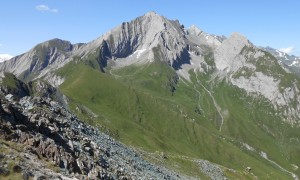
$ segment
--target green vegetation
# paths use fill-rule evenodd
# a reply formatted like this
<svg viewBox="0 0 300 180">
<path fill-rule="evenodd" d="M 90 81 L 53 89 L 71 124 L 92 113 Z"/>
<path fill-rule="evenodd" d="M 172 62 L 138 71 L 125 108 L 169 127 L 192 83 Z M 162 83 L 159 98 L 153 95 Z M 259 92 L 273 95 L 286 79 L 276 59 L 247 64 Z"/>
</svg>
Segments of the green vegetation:
<svg viewBox="0 0 300 180">
<path fill-rule="evenodd" d="M 18 97 L 22 97 L 29 94 L 29 90 L 30 91 L 27 85 L 15 77 L 16 76 L 10 73 L 4 72 L 4 77 L 0 83 L 0 85 L 3 89 L 3 90 L 11 93 L 16 95 Z"/>
<path fill-rule="evenodd" d="M 5 174 L 0 174 L 0 179 L 3 180 L 11 180 L 22 179 L 22 174 L 18 171 L 13 168 L 20 163 L 20 159 L 19 157 L 12 159 L 10 159 L 4 156 L 1 156 L 0 158 L 0 168 L 4 168 L 2 167 L 1 166 L 6 163 L 7 163 L 7 168 L 8 172 L 4 173 Z M 7 141 L 0 139 L 0 155 L 9 154 L 13 154 L 17 156 L 18 156 L 18 153 L 21 152 L 24 147 L 22 145 L 15 143 Z M 3 171 L 1 172 L 3 173 Z"/>
<path fill-rule="evenodd" d="M 6 72 L 4 74 L 4 78 L 2 80 L 1 84 L 5 86 L 10 89 L 16 89 L 20 87 L 21 86 L 22 86 L 21 80 L 20 82 L 16 77 L 14 77 L 16 76 L 10 73 Z"/>
<path fill-rule="evenodd" d="M 205 62 L 210 66 L 215 66 L 214 58 L 213 57 L 213 53 L 210 53 L 204 56 L 204 58 Z"/>
<path fill-rule="evenodd" d="M 129 145 L 139 147 L 149 152 L 159 151 L 176 156 L 186 156 L 191 158 L 206 159 L 237 171 L 226 171 L 230 176 L 235 177 L 250 176 L 244 173 L 245 167 L 250 165 L 253 169 L 252 174 L 262 178 L 268 178 L 291 179 L 291 176 L 261 157 L 258 153 L 249 151 L 241 147 L 242 142 L 249 144 L 258 150 L 266 152 L 269 158 L 275 161 L 287 170 L 292 171 L 291 162 L 298 165 L 292 158 L 299 158 L 299 146 L 291 146 L 286 137 L 281 136 L 299 137 L 299 133 L 288 125 L 281 125 L 282 121 L 278 117 L 269 114 L 275 110 L 261 108 L 267 105 L 262 101 L 250 99 L 245 93 L 223 82 L 212 86 L 208 83 L 209 76 L 191 74 L 191 78 L 195 86 L 190 83 L 181 81 L 175 81 L 176 77 L 174 70 L 164 63 L 156 60 L 155 62 L 141 66 L 131 66 L 112 70 L 110 75 L 93 68 L 86 63 L 78 61 L 73 62 L 56 72 L 67 79 L 60 87 L 61 91 L 71 99 L 70 106 L 79 117 L 94 125 L 104 129 L 108 129 L 116 138 Z M 170 167 L 175 164 L 187 174 L 194 175 L 196 166 L 191 166 L 191 161 L 171 157 L 166 164 Z M 203 87 L 211 91 L 224 113 L 225 120 L 222 131 L 219 133 L 220 118 L 212 99 Z M 197 78 L 201 80 L 202 86 L 196 82 Z M 255 106 L 254 111 L 249 111 L 250 106 Z M 82 111 L 82 104 L 89 111 Z M 282 151 L 286 145 L 290 151 Z"/>
<path fill-rule="evenodd" d="M 232 137 L 240 142 L 244 142 L 251 145 L 257 150 L 267 152 L 269 158 L 273 160 L 285 168 L 291 170 L 291 163 L 297 163 L 289 157 L 291 153 L 298 154 L 297 158 L 300 158 L 300 142 L 289 143 L 292 139 L 297 139 L 300 135 L 299 128 L 293 127 L 286 123 L 283 123 L 279 117 L 275 115 L 276 112 L 268 101 L 262 97 L 254 99 L 246 96 L 245 92 L 237 88 L 233 88 L 227 85 L 223 81 L 215 90 L 216 97 L 221 106 L 229 112 L 229 116 L 227 118 L 222 132 L 226 135 Z"/>
</svg>

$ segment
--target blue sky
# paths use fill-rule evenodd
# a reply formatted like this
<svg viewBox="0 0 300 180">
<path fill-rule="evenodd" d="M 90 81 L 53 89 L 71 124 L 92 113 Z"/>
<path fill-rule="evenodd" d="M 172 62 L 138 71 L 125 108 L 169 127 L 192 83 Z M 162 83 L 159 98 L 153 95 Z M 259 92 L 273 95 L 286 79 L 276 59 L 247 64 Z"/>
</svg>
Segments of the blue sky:
<svg viewBox="0 0 300 180">
<path fill-rule="evenodd" d="M 228 36 L 233 32 L 239 32 L 246 36 L 253 43 L 260 46 L 270 46 L 276 48 L 288 48 L 289 52 L 300 56 L 300 1 L 296 0 L 253 0 L 249 1 L 233 0 L 211 0 L 207 1 L 197 0 L 113 0 L 106 1 L 96 0 L 78 0 L 74 1 L 68 0 L 1 0 L 0 5 L 0 16 L 1 20 L 0 35 L 0 55 L 5 53 L 16 55 L 26 52 L 38 43 L 54 38 L 58 38 L 71 41 L 73 43 L 88 42 L 100 36 L 109 30 L 125 21 L 129 21 L 150 11 L 154 11 L 170 19 L 177 19 L 188 28 L 192 23 L 208 33 Z"/>
</svg>

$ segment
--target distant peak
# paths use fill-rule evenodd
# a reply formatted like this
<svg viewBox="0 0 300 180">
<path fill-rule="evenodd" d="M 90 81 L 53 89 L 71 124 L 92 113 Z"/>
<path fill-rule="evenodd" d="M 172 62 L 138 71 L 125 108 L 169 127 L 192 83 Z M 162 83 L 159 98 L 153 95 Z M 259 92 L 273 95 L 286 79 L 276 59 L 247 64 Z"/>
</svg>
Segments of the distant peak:
<svg viewBox="0 0 300 180">
<path fill-rule="evenodd" d="M 144 15 L 147 16 L 161 16 L 159 15 L 155 12 L 153 11 L 149 11 L 151 12 L 148 12 Z"/>
<path fill-rule="evenodd" d="M 57 38 L 52 38 L 54 39 L 51 39 L 43 43 L 61 43 L 64 44 L 62 43 L 72 44 L 68 41 Z"/>
<path fill-rule="evenodd" d="M 143 17 L 147 19 L 156 20 L 162 20 L 163 21 L 167 19 L 163 16 L 161 15 L 160 15 L 153 11 L 151 11 L 147 13 L 142 16 Z"/>
<path fill-rule="evenodd" d="M 246 39 L 247 41 L 247 38 L 243 35 L 242 34 L 237 32 L 233 32 L 230 37 L 230 38 L 241 39 Z"/>
<path fill-rule="evenodd" d="M 247 38 L 243 35 L 241 33 L 235 32 L 233 33 L 232 33 L 230 37 L 228 39 L 235 41 L 238 41 L 246 45 L 247 45 L 251 44 Z"/>
<path fill-rule="evenodd" d="M 200 30 L 196 25 L 191 25 L 189 29 L 195 29 Z"/>
<path fill-rule="evenodd" d="M 36 47 L 39 46 L 51 47 L 62 46 L 68 46 L 72 45 L 70 41 L 63 40 L 58 38 L 55 38 L 51 39 L 47 41 L 45 41 L 37 45 Z"/>
<path fill-rule="evenodd" d="M 37 45 L 32 49 L 35 50 L 40 50 L 40 48 L 44 48 L 47 49 L 52 48 L 56 48 L 63 51 L 71 51 L 73 47 L 73 46 L 70 41 L 62 40 L 63 39 L 53 38 L 55 39 L 51 39 L 47 41 L 45 41 Z"/>
<path fill-rule="evenodd" d="M 199 35 L 203 32 L 202 30 L 195 25 L 192 25 L 189 29 L 188 27 L 188 32 L 192 34 Z"/>
</svg>

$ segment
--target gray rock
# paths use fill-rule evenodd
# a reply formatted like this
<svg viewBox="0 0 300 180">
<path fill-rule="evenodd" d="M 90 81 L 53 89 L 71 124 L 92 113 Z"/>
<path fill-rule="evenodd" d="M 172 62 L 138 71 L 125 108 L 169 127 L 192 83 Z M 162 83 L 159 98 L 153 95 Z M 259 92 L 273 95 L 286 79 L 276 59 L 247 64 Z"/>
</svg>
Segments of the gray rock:
<svg viewBox="0 0 300 180">
<path fill-rule="evenodd" d="M 3 105 L 10 107 L 5 116 L 1 116 L 0 125 L 12 130 L 3 133 L 3 137 L 13 137 L 15 142 L 26 145 L 23 158 L 30 159 L 28 162 L 24 161 L 19 167 L 16 167 L 16 171 L 22 171 L 25 180 L 33 177 L 36 179 L 54 179 L 60 177 L 69 178 L 78 173 L 83 179 L 88 177 L 98 179 L 102 178 L 127 179 L 178 179 L 178 174 L 159 166 L 160 171 L 157 171 L 158 167 L 149 163 L 137 155 L 134 151 L 105 134 L 90 126 L 82 122 L 69 112 L 57 103 L 46 98 L 33 97 L 35 98 L 24 97 L 19 101 L 9 101 L 4 99 L 0 100 Z M 52 162 L 54 166 L 61 169 L 60 173 L 53 172 L 45 168 L 34 166 L 29 163 L 40 164 L 39 160 L 33 160 L 44 157 L 48 162 Z M 28 104 L 32 104 L 33 108 L 39 107 L 39 111 L 32 112 L 28 114 L 27 111 Z M 5 123 L 9 116 L 14 116 L 16 120 L 15 124 L 9 124 Z M 51 115 L 52 120 L 45 119 Z M 51 111 L 54 105 L 56 110 Z M 15 105 L 20 102 L 20 106 Z"/>
</svg>

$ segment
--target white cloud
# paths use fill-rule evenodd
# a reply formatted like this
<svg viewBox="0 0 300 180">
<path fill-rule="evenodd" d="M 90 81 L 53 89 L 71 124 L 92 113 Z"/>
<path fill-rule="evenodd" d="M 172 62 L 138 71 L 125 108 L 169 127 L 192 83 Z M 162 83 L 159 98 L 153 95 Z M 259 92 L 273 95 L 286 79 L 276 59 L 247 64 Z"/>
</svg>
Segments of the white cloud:
<svg viewBox="0 0 300 180">
<path fill-rule="evenodd" d="M 58 9 L 52 9 L 46 5 L 39 5 L 35 7 L 36 9 L 37 10 L 43 12 L 48 12 L 57 13 L 58 11 Z"/>
<path fill-rule="evenodd" d="M 295 48 L 292 46 L 285 48 L 278 49 L 281 51 L 285 53 L 289 54 L 293 52 Z"/>
<path fill-rule="evenodd" d="M 0 63 L 11 59 L 13 56 L 8 54 L 0 54 Z"/>
</svg>

